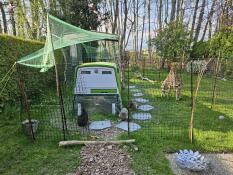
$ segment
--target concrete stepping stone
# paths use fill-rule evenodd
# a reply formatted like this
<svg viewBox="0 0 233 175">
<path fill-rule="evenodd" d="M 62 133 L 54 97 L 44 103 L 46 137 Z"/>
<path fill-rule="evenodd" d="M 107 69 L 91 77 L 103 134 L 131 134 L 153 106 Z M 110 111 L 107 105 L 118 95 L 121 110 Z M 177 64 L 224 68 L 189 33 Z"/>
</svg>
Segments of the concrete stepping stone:
<svg viewBox="0 0 233 175">
<path fill-rule="evenodd" d="M 146 103 L 150 101 L 148 99 L 140 98 L 135 98 L 134 101 L 141 103 Z"/>
<path fill-rule="evenodd" d="M 106 120 L 102 121 L 95 121 L 91 122 L 90 126 L 89 124 L 89 129 L 94 130 L 100 130 L 108 128 L 112 126 L 111 121 L 109 120 Z"/>
<path fill-rule="evenodd" d="M 139 108 L 137 109 L 144 111 L 149 111 L 153 109 L 154 109 L 154 107 L 150 105 L 142 105 L 137 107 Z"/>
<path fill-rule="evenodd" d="M 138 93 L 142 91 L 138 89 L 137 89 L 130 89 L 130 92 L 133 92 Z"/>
<path fill-rule="evenodd" d="M 141 127 L 141 126 L 135 123 L 131 122 L 129 122 L 129 131 L 131 132 L 139 130 Z M 125 131 L 128 131 L 128 122 L 124 121 L 120 122 L 120 123 L 116 125 L 116 127 Z"/>
<path fill-rule="evenodd" d="M 132 89 L 136 88 L 136 86 L 129 86 L 130 89 Z"/>
<path fill-rule="evenodd" d="M 145 95 L 142 93 L 136 93 L 132 95 L 135 97 L 139 97 Z"/>
<path fill-rule="evenodd" d="M 152 117 L 150 113 L 135 113 L 132 115 L 133 119 L 138 120 L 150 120 Z"/>
</svg>

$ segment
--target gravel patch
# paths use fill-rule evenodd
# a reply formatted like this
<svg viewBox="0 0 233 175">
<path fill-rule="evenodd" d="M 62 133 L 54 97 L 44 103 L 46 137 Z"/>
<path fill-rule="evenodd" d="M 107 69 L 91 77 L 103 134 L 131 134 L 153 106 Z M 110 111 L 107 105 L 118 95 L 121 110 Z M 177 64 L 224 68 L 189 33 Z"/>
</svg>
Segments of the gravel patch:
<svg viewBox="0 0 233 175">
<path fill-rule="evenodd" d="M 86 175 L 133 175 L 135 174 L 131 168 L 130 165 L 131 159 L 129 155 L 128 156 L 127 151 L 119 147 L 119 145 L 107 144 L 91 144 L 93 145 L 88 145 L 82 148 L 81 153 L 81 163 L 78 169 L 79 174 Z"/>
<path fill-rule="evenodd" d="M 208 170 L 201 172 L 192 172 L 188 170 L 179 168 L 176 163 L 175 156 L 175 154 L 167 154 L 166 157 L 169 161 L 169 165 L 175 175 L 233 175 L 233 154 L 202 154 L 206 159 L 210 161 L 210 164 Z"/>
<path fill-rule="evenodd" d="M 110 140 L 114 139 L 124 132 L 124 131 L 120 129 L 113 126 L 111 127 L 103 130 L 99 130 L 93 131 L 95 130 L 90 130 L 91 135 L 96 137 L 98 141 L 99 140 Z"/>
</svg>

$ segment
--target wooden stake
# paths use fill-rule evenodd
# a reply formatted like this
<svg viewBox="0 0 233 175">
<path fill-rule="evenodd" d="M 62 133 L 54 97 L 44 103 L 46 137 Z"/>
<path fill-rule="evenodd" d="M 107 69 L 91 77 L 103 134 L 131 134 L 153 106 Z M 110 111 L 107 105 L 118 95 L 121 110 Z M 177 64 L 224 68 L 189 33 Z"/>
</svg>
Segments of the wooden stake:
<svg viewBox="0 0 233 175">
<path fill-rule="evenodd" d="M 59 144 L 60 147 L 67 146 L 80 145 L 95 144 L 119 144 L 130 143 L 134 143 L 135 141 L 135 139 L 131 139 L 129 140 L 117 140 L 113 141 L 115 140 L 105 141 L 86 141 L 74 140 L 64 141 L 60 141 Z"/>
<path fill-rule="evenodd" d="M 27 100 L 27 96 L 25 90 L 25 85 L 23 80 L 21 74 L 19 67 L 19 65 L 16 65 L 16 68 L 18 76 L 18 84 L 21 95 L 22 101 L 22 103 L 23 111 L 24 109 L 27 114 L 28 119 L 30 127 L 30 128 L 32 135 L 33 140 L 35 140 L 35 136 L 33 130 L 33 128 L 31 120 L 31 116 L 29 110 L 29 105 Z"/>
</svg>

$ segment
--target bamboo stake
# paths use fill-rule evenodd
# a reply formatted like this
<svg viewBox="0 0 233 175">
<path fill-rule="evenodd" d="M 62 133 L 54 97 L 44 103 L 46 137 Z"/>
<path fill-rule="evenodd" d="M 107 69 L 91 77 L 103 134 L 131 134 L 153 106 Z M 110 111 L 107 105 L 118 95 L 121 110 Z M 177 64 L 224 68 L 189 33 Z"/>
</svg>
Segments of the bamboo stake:
<svg viewBox="0 0 233 175">
<path fill-rule="evenodd" d="M 59 76 L 57 65 L 55 57 L 54 58 L 54 65 L 55 69 L 56 81 L 57 95 L 59 99 L 60 108 L 62 123 L 63 135 L 64 141 L 66 138 L 65 131 L 67 131 L 66 119 L 65 114 L 64 103 L 61 89 L 60 85 Z M 50 29 L 50 36 L 52 48 L 52 49 L 54 53 L 54 48 L 52 35 L 51 31 L 52 32 L 50 25 L 48 16 L 47 16 L 49 31 Z"/>
<path fill-rule="evenodd" d="M 218 74 L 219 70 L 219 66 L 220 54 L 221 56 L 220 51 L 219 53 L 216 65 L 215 72 L 214 84 L 212 96 L 211 108 L 212 110 L 214 103 L 215 105 L 216 93 L 217 79 Z"/>
<path fill-rule="evenodd" d="M 190 120 L 189 127 L 189 137 L 192 144 L 193 141 L 193 122 L 195 109 L 196 105 L 196 101 L 198 93 L 199 87 L 200 87 L 200 83 L 204 74 L 205 70 L 206 70 L 206 66 L 204 66 L 201 70 L 198 76 L 196 90 L 195 88 L 195 92 L 192 99 L 192 107 Z M 206 65 L 210 64 L 208 63 L 213 59 L 209 59 L 207 63 L 206 61 Z"/>
<path fill-rule="evenodd" d="M 119 144 L 130 143 L 134 143 L 135 141 L 135 139 L 132 139 L 128 140 L 117 140 L 113 141 L 115 140 L 105 141 L 83 141 L 77 140 L 61 141 L 59 143 L 59 147 L 67 146 L 80 145 L 95 144 Z"/>
</svg>

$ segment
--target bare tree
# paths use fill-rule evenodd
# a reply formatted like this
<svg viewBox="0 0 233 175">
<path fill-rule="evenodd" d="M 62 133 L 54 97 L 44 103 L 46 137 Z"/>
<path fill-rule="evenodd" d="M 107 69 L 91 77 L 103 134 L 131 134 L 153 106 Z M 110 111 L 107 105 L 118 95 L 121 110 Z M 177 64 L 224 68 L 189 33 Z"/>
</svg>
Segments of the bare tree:
<svg viewBox="0 0 233 175">
<path fill-rule="evenodd" d="M 158 15 L 158 19 L 159 29 L 163 28 L 162 27 L 162 11 L 163 3 L 162 2 L 164 1 L 160 0 L 159 1 L 159 6 L 158 10 L 159 8 Z"/>
<path fill-rule="evenodd" d="M 200 31 L 203 19 L 205 7 L 206 0 L 203 0 L 200 13 L 198 20 L 198 21 L 195 33 L 194 41 L 197 41 L 199 36 Z"/>
<path fill-rule="evenodd" d="M 206 23 L 204 28 L 203 33 L 201 40 L 202 42 L 204 40 L 207 30 L 208 24 L 209 26 L 211 31 L 212 25 L 212 20 L 211 22 L 214 13 L 214 9 L 216 1 L 217 0 L 213 0 L 210 11 L 209 12 Z"/>
<path fill-rule="evenodd" d="M 151 42 L 150 44 L 151 40 L 151 26 L 150 13 L 151 9 L 150 11 L 151 6 L 151 2 L 152 1 L 148 0 L 148 24 L 149 22 L 148 27 L 148 51 L 150 63 L 152 63 L 151 52 Z"/>
<path fill-rule="evenodd" d="M 2 1 L 0 1 L 0 8 L 2 16 L 3 24 L 4 33 L 7 33 L 7 23 L 6 16 Z"/>
<path fill-rule="evenodd" d="M 194 11 L 192 23 L 191 29 L 190 34 L 191 32 L 191 39 L 193 37 L 193 33 L 195 25 L 196 19 L 196 18 L 198 7 L 199 0 L 196 0 Z"/>
<path fill-rule="evenodd" d="M 174 21 L 175 19 L 176 5 L 176 0 L 171 0 L 172 5 L 171 8 L 170 18 L 170 22 Z"/>
<path fill-rule="evenodd" d="M 142 48 L 144 37 L 145 22 L 146 12 L 146 8 L 147 4 L 145 3 L 148 1 L 145 0 L 144 3 L 144 8 L 143 19 L 142 24 L 143 22 L 142 27 L 141 38 L 140 49 L 139 54 L 141 59 L 142 55 Z"/>
<path fill-rule="evenodd" d="M 11 26 L 12 24 L 13 35 L 17 36 L 16 35 L 16 24 L 14 15 L 15 13 L 15 7 L 13 3 L 13 1 L 11 1 L 8 6 L 8 11 L 10 16 Z"/>
<path fill-rule="evenodd" d="M 127 23 L 128 11 L 127 4 L 127 0 L 124 0 L 124 5 L 123 3 L 124 9 L 124 14 L 123 29 L 121 38 L 120 43 L 120 51 L 121 57 L 120 55 L 121 63 L 121 72 L 122 74 L 121 75 L 123 84 L 123 88 L 125 83 L 124 70 L 126 64 L 125 55 L 124 56 L 125 50 L 124 51 L 125 47 L 124 49 L 123 44 L 125 40 L 126 31 Z"/>
<path fill-rule="evenodd" d="M 115 2 L 115 6 L 116 6 L 114 10 L 114 20 L 112 29 L 112 33 L 115 33 L 116 31 L 117 26 L 117 22 L 119 14 L 119 0 L 116 0 Z M 113 6 L 114 8 L 114 5 Z"/>
</svg>

